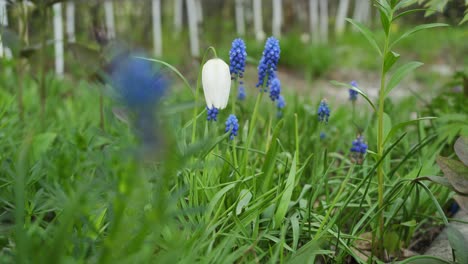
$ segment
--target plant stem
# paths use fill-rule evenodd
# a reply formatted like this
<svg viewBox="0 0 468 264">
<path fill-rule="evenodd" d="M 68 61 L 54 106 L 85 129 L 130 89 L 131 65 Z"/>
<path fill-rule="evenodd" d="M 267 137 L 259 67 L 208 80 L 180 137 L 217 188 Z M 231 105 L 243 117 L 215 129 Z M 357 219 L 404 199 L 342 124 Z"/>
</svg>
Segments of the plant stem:
<svg viewBox="0 0 468 264">
<path fill-rule="evenodd" d="M 256 102 L 255 104 L 253 113 L 250 122 L 249 120 L 249 125 L 248 136 L 245 148 L 244 160 L 243 167 L 244 165 L 244 169 L 243 171 L 245 177 L 247 173 L 247 171 L 248 155 L 250 146 L 252 142 L 254 133 L 253 132 L 255 125 L 256 120 L 260 103 L 264 93 L 263 91 L 264 90 L 259 90 L 259 94 L 257 96 Z M 254 182 L 253 186 L 256 186 L 255 181 L 255 177 L 253 178 Z M 259 88 L 263 89 L 263 87 Z"/>
<path fill-rule="evenodd" d="M 384 49 L 382 55 L 382 66 L 381 81 L 379 95 L 378 118 L 378 128 L 377 147 L 378 157 L 380 160 L 383 156 L 384 148 L 383 141 L 384 143 L 384 111 L 385 89 L 386 72 L 385 69 L 385 58 L 388 51 L 389 45 L 390 33 L 385 35 L 385 43 Z M 378 245 L 374 245 L 373 247 L 376 252 L 378 256 L 382 258 L 384 255 L 383 247 L 384 241 L 384 212 L 383 208 L 384 200 L 383 202 L 384 194 L 384 181 L 383 162 L 380 162 L 377 169 L 378 183 L 378 215 L 377 219 L 379 228 L 376 241 L 378 241 Z"/>
</svg>

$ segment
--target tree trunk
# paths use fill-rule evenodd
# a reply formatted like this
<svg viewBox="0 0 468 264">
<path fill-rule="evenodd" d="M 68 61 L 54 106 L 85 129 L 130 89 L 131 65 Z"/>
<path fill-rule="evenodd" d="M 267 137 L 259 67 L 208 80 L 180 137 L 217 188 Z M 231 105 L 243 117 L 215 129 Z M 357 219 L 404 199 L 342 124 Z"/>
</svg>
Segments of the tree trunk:
<svg viewBox="0 0 468 264">
<path fill-rule="evenodd" d="M 321 0 L 319 1 L 320 13 L 320 42 L 325 43 L 329 42 L 328 41 L 328 0 Z"/>
<path fill-rule="evenodd" d="M 236 0 L 235 5 L 236 26 L 237 34 L 240 36 L 244 36 L 245 34 L 245 29 L 244 10 L 244 0 Z"/>
<path fill-rule="evenodd" d="M 177 36 L 181 31 L 182 29 L 183 19 L 183 0 L 174 0 L 174 32 Z"/>
<path fill-rule="evenodd" d="M 188 19 L 189 27 L 189 31 L 190 45 L 191 55 L 195 57 L 199 57 L 199 44 L 198 35 L 197 14 L 197 9 L 196 5 L 195 0 L 186 0 Z"/>
<path fill-rule="evenodd" d="M 113 2 L 110 0 L 106 0 L 104 3 L 105 15 L 105 19 L 107 34 L 108 39 L 114 39 L 116 36 L 115 22 L 114 17 Z"/>
<path fill-rule="evenodd" d="M 278 38 L 280 38 L 281 34 L 282 16 L 282 0 L 273 0 L 273 10 L 272 29 L 273 35 Z"/>
<path fill-rule="evenodd" d="M 253 0 L 253 12 L 254 26 L 255 34 L 257 41 L 261 41 L 265 39 L 265 34 L 263 30 L 263 26 L 262 7 L 262 0 Z"/>
<path fill-rule="evenodd" d="M 72 43 L 76 41 L 75 36 L 75 5 L 73 1 L 68 1 L 66 4 L 66 30 L 67 38 L 68 42 Z"/>
<path fill-rule="evenodd" d="M 64 40 L 62 14 L 62 3 L 57 3 L 53 5 L 53 9 L 54 15 L 53 14 L 54 36 L 55 59 L 55 68 L 57 76 L 63 76 L 64 70 L 64 44 L 63 42 Z"/>
<path fill-rule="evenodd" d="M 5 27 L 8 26 L 7 6 L 5 5 L 7 4 L 5 0 L 0 0 L 0 25 Z M 1 36 L 0 34 L 0 58 L 4 56 L 9 59 L 10 57 L 11 59 L 12 55 L 11 50 L 7 47 L 3 47 Z"/>
<path fill-rule="evenodd" d="M 159 0 L 152 0 L 152 7 L 153 29 L 153 37 L 154 53 L 156 57 L 160 57 L 162 54 L 162 36 L 161 15 L 161 1 Z"/>
<path fill-rule="evenodd" d="M 340 0 L 337 12 L 336 20 L 335 25 L 335 31 L 336 35 L 340 35 L 344 32 L 346 24 L 345 19 L 347 15 L 349 6 L 349 0 Z"/>
<path fill-rule="evenodd" d="M 309 10 L 310 28 L 311 32 L 312 40 L 315 43 L 319 42 L 320 35 L 319 34 L 319 21 L 318 4 L 318 0 L 309 0 Z"/>
</svg>

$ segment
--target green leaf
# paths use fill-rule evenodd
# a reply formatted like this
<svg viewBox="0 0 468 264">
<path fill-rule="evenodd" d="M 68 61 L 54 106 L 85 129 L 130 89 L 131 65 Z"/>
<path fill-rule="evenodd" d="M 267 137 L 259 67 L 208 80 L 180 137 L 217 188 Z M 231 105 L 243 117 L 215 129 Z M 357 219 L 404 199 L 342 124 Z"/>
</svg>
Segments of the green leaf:
<svg viewBox="0 0 468 264">
<path fill-rule="evenodd" d="M 207 208 L 207 210 L 205 216 L 209 218 L 211 215 L 217 204 L 222 197 L 230 190 L 236 186 L 236 183 L 232 183 L 226 186 L 215 194 L 213 198 L 210 199 L 210 202 Z"/>
<path fill-rule="evenodd" d="M 384 64 L 384 71 L 385 73 L 389 71 L 396 61 L 400 58 L 400 54 L 396 53 L 397 52 L 390 51 L 385 55 Z"/>
<path fill-rule="evenodd" d="M 453 189 L 453 186 L 452 186 L 447 178 L 439 176 L 425 176 L 423 177 L 419 177 L 414 180 L 415 181 L 429 180 L 430 181 L 441 185 L 449 188 Z"/>
<path fill-rule="evenodd" d="M 449 25 L 442 23 L 431 23 L 429 24 L 425 24 L 417 26 L 409 30 L 404 33 L 390 45 L 390 48 L 392 48 L 395 44 L 404 39 L 419 31 L 426 29 L 438 27 L 442 27 L 447 26 Z"/>
<path fill-rule="evenodd" d="M 242 214 L 241 213 L 243 208 L 247 206 L 252 198 L 252 194 L 249 190 L 245 189 L 242 189 L 239 195 L 239 199 L 240 199 L 236 207 L 236 215 Z"/>
<path fill-rule="evenodd" d="M 34 137 L 33 144 L 33 159 L 38 160 L 41 156 L 47 152 L 47 151 L 51 146 L 55 139 L 56 139 L 57 135 L 56 133 L 49 132 L 45 132 Z"/>
<path fill-rule="evenodd" d="M 395 16 L 392 20 L 392 22 L 397 20 L 397 19 L 410 14 L 417 12 L 426 11 L 426 9 L 413 9 L 409 10 L 402 12 Z"/>
<path fill-rule="evenodd" d="M 278 150 L 278 136 L 284 123 L 283 118 L 275 127 L 272 137 L 271 144 L 266 154 L 265 161 L 262 170 L 263 172 L 262 181 L 257 181 L 258 184 L 262 183 L 262 192 L 266 192 L 271 188 L 271 184 L 275 167 L 276 158 Z"/>
<path fill-rule="evenodd" d="M 401 66 L 394 72 L 387 85 L 385 91 L 385 96 L 387 96 L 392 90 L 394 88 L 399 84 L 401 80 L 413 70 L 423 65 L 423 63 L 414 61 L 405 64 Z"/>
<path fill-rule="evenodd" d="M 276 227 L 280 226 L 287 212 L 290 201 L 291 203 L 291 198 L 295 183 L 296 173 L 296 160 L 297 158 L 295 154 L 294 156 L 291 167 L 286 183 L 285 189 L 279 202 L 275 215 L 275 219 L 274 226 Z"/>
<path fill-rule="evenodd" d="M 379 9 L 380 14 L 380 18 L 382 26 L 386 35 L 388 36 L 389 31 L 390 27 L 390 21 L 387 15 L 384 11 L 380 10 Z"/>
<path fill-rule="evenodd" d="M 400 239 L 397 233 L 393 232 L 387 232 L 384 237 L 383 245 L 386 250 L 390 253 L 392 254 L 398 251 L 400 247 Z"/>
<path fill-rule="evenodd" d="M 318 242 L 314 240 L 311 240 L 308 242 L 298 250 L 294 253 L 287 263 L 294 264 L 310 264 L 314 263 L 315 256 L 319 254 L 320 247 Z"/>
<path fill-rule="evenodd" d="M 298 213 L 297 213 L 290 217 L 290 221 L 293 233 L 293 240 L 292 249 L 294 250 L 298 249 L 297 248 L 300 236 L 300 226 L 298 218 L 299 217 Z"/>
<path fill-rule="evenodd" d="M 352 19 L 347 18 L 346 20 L 353 25 L 361 32 L 371 45 L 378 53 L 381 57 L 382 55 L 382 53 L 377 43 L 374 35 L 369 28 L 364 25 L 363 24 Z"/>
<path fill-rule="evenodd" d="M 468 138 L 466 137 L 459 137 L 456 142 L 455 141 L 454 148 L 455 152 L 460 160 L 461 161 L 467 166 L 468 166 Z"/>
<path fill-rule="evenodd" d="M 447 229 L 447 233 L 448 239 L 452 248 L 455 250 L 455 254 L 457 263 L 468 263 L 468 252 L 467 248 L 468 242 L 467 238 L 457 229 L 452 225 L 449 225 Z"/>
<path fill-rule="evenodd" d="M 466 12 L 463 18 L 460 22 L 459 25 L 461 25 L 468 21 L 468 12 Z"/>
<path fill-rule="evenodd" d="M 377 111 L 377 109 L 368 96 L 362 91 L 356 87 L 353 87 L 353 86 L 349 84 L 336 81 L 332 80 L 330 83 L 336 86 L 340 86 L 345 87 L 349 89 L 351 89 L 359 93 L 369 104 L 373 109 L 376 113 Z"/>
<path fill-rule="evenodd" d="M 468 167 L 462 163 L 458 161 L 439 156 L 436 160 L 437 163 L 443 172 L 445 177 L 446 177 L 455 189 L 458 192 L 465 195 L 468 195 Z"/>
<path fill-rule="evenodd" d="M 408 121 L 400 123 L 399 123 L 392 127 L 390 131 L 385 139 L 383 144 L 385 145 L 385 143 L 393 137 L 398 131 L 399 130 L 409 125 L 411 125 L 420 121 L 436 119 L 436 117 L 423 117 Z"/>
</svg>

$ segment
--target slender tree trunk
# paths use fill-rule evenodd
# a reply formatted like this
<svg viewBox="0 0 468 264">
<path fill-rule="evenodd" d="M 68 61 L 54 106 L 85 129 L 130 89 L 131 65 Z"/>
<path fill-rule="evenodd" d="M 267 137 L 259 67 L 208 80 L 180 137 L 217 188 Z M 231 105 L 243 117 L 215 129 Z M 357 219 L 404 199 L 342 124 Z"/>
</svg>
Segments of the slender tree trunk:
<svg viewBox="0 0 468 264">
<path fill-rule="evenodd" d="M 114 17 L 113 2 L 110 0 L 106 0 L 104 3 L 105 19 L 107 34 L 107 38 L 110 39 L 114 39 L 116 36 L 115 21 Z"/>
<path fill-rule="evenodd" d="M 265 34 L 263 30 L 263 26 L 262 7 L 262 0 L 253 0 L 253 12 L 254 26 L 255 34 L 257 41 L 261 41 L 265 39 Z"/>
<path fill-rule="evenodd" d="M 8 26 L 8 20 L 7 11 L 6 0 L 0 0 L 0 26 Z M 0 58 L 4 56 L 9 59 L 10 57 L 11 59 L 12 55 L 11 51 L 8 47 L 4 47 L 2 42 L 1 35 L 0 33 Z"/>
<path fill-rule="evenodd" d="M 66 4 L 66 30 L 67 38 L 68 42 L 73 43 L 76 41 L 75 36 L 75 3 L 72 1 L 68 1 Z"/>
<path fill-rule="evenodd" d="M 174 0 L 174 31 L 177 36 L 181 31 L 182 29 L 183 19 L 183 0 Z"/>
<path fill-rule="evenodd" d="M 53 21 L 54 29 L 54 36 L 55 58 L 55 68 L 57 76 L 63 76 L 64 70 L 64 55 L 63 32 L 62 9 L 62 3 L 57 3 L 53 5 L 54 17 Z"/>
<path fill-rule="evenodd" d="M 152 6 L 153 28 L 153 38 L 154 52 L 156 57 L 160 57 L 162 54 L 162 36 L 161 15 L 161 1 L 159 0 L 152 0 Z"/>
<path fill-rule="evenodd" d="M 347 15 L 349 6 L 349 0 L 340 0 L 337 12 L 336 20 L 335 25 L 335 33 L 336 35 L 340 35 L 344 32 L 346 24 L 345 23 L 345 19 Z"/>
<path fill-rule="evenodd" d="M 282 16 L 282 0 L 273 0 L 273 12 L 272 27 L 273 35 L 278 38 L 281 36 Z"/>
<path fill-rule="evenodd" d="M 198 32 L 197 17 L 197 13 L 195 0 L 186 0 L 188 17 L 189 27 L 189 31 L 190 45 L 191 55 L 195 57 L 199 57 L 199 45 Z"/>
<path fill-rule="evenodd" d="M 320 38 L 319 31 L 319 21 L 318 2 L 320 0 L 309 0 L 309 12 L 310 28 L 311 32 L 312 40 L 314 43 L 318 43 Z"/>
<path fill-rule="evenodd" d="M 244 0 L 236 0 L 235 5 L 236 26 L 237 33 L 240 37 L 241 36 L 245 35 L 245 28 L 244 9 Z"/>
<path fill-rule="evenodd" d="M 320 13 L 320 41 L 323 43 L 327 43 L 328 41 L 328 0 L 321 0 L 319 1 Z"/>
<path fill-rule="evenodd" d="M 197 23 L 200 24 L 203 22 L 203 11 L 202 0 L 195 0 L 197 13 Z"/>
</svg>

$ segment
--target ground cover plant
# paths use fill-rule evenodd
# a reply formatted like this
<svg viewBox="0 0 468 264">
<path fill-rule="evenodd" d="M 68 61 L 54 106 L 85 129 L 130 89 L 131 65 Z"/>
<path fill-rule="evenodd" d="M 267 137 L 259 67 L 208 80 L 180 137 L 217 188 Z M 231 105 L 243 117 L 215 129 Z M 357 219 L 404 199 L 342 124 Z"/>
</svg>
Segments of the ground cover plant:
<svg viewBox="0 0 468 264">
<path fill-rule="evenodd" d="M 258 57 L 251 57 L 248 44 L 241 38 L 234 39 L 229 48 L 210 47 L 205 52 L 200 64 L 186 73 L 166 62 L 120 46 L 102 45 L 104 68 L 96 74 L 94 81 L 61 78 L 43 71 L 25 75 L 29 63 L 23 59 L 1 60 L 0 125 L 0 222 L 1 263 L 327 263 L 381 263 L 395 261 L 406 263 L 464 263 L 467 259 L 466 238 L 452 227 L 449 236 L 453 252 L 452 262 L 432 256 L 408 255 L 408 249 L 414 249 L 414 239 L 431 227 L 450 226 L 449 208 L 455 194 L 466 198 L 466 155 L 468 131 L 466 97 L 466 76 L 461 72 L 453 79 L 465 92 L 443 92 L 438 99 L 423 106 L 417 96 L 394 100 L 392 94 L 411 72 L 422 65 L 399 55 L 398 44 L 418 31 L 448 26 L 440 23 L 418 25 L 396 35 L 391 29 L 395 22 L 418 11 L 403 9 L 407 1 L 384 0 L 375 2 L 375 8 L 380 12 L 382 31 L 379 38 L 366 26 L 351 19 L 347 20 L 361 32 L 379 65 L 380 81 L 378 99 L 368 96 L 358 80 L 332 80 L 350 99 L 341 104 L 331 98 L 312 98 L 304 96 L 283 84 L 278 73 L 282 57 L 281 41 L 274 37 L 267 38 Z M 256 66 L 255 83 L 247 82 L 246 63 Z M 187 75 L 196 76 L 193 83 Z"/>
</svg>

